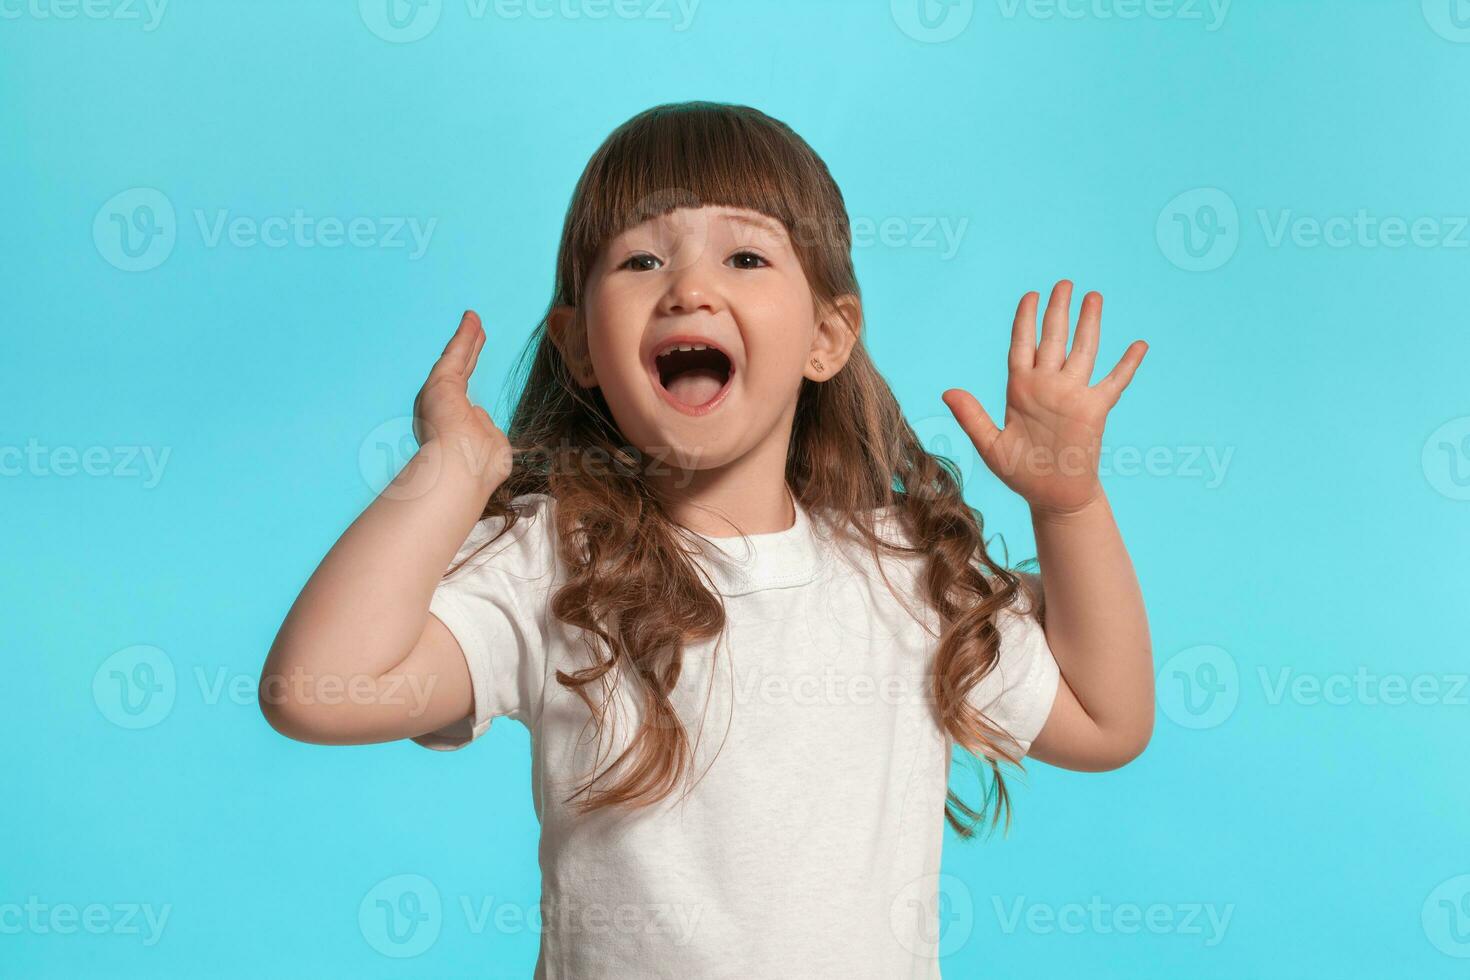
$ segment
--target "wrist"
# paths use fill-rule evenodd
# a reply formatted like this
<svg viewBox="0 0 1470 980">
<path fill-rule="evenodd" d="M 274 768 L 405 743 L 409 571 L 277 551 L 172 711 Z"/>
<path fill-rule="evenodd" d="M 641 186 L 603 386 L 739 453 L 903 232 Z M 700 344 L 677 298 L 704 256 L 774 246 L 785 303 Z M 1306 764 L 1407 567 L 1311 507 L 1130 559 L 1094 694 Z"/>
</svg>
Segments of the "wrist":
<svg viewBox="0 0 1470 980">
<path fill-rule="evenodd" d="M 1109 512 L 1109 502 L 1100 486 L 1097 493 L 1085 503 L 1076 507 L 1066 508 L 1045 507 L 1032 504 L 1030 507 L 1033 523 L 1051 525 L 1066 525 L 1084 521 L 1097 514 Z"/>
<path fill-rule="evenodd" d="M 510 474 L 510 454 L 508 445 L 498 445 L 493 441 L 460 432 L 451 432 L 435 436 L 422 445 L 420 452 L 435 459 L 441 469 L 456 477 L 471 480 L 487 494 L 494 491 Z"/>
</svg>

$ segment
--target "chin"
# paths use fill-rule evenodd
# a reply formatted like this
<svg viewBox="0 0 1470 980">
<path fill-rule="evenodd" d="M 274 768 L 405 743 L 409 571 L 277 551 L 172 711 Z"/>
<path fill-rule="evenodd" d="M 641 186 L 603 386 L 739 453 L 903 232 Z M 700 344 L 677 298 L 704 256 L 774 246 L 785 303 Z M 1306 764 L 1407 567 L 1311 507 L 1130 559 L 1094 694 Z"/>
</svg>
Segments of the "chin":
<svg viewBox="0 0 1470 980">
<path fill-rule="evenodd" d="M 736 433 L 727 428 L 721 432 L 687 432 L 666 430 L 642 451 L 645 459 L 666 473 L 674 469 L 700 471 L 719 469 L 737 460 L 744 454 L 744 450 L 730 442 Z"/>
</svg>

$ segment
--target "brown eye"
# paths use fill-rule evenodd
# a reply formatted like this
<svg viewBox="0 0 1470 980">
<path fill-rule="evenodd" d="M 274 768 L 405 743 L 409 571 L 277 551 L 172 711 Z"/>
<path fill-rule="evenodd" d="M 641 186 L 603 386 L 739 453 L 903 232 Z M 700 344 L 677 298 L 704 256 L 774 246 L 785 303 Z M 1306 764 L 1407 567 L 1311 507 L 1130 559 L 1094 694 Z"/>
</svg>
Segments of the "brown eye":
<svg viewBox="0 0 1470 980">
<path fill-rule="evenodd" d="M 648 254 L 639 254 L 631 257 L 621 264 L 618 268 L 628 268 L 631 263 L 640 262 L 645 260 L 656 263 L 660 260 Z M 635 271 L 651 271 L 651 267 L 644 266 Z"/>
<path fill-rule="evenodd" d="M 770 265 L 763 257 L 753 252 L 747 251 L 741 251 L 732 256 L 732 259 L 738 260 L 743 257 L 747 257 L 755 260 L 760 265 L 748 266 L 740 266 L 743 268 L 758 268 L 764 265 Z"/>
</svg>

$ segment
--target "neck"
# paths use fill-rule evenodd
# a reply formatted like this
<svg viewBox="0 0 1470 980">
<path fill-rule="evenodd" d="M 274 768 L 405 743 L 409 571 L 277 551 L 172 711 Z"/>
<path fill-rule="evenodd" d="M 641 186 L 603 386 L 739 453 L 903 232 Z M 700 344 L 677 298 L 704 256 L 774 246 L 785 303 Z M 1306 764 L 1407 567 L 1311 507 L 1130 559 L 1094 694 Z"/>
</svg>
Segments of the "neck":
<svg viewBox="0 0 1470 980">
<path fill-rule="evenodd" d="M 788 436 L 769 440 L 738 459 L 719 467 L 697 470 L 672 469 L 649 478 L 671 519 L 685 528 L 708 537 L 730 537 L 778 532 L 790 529 L 795 523 L 794 503 L 785 478 Z"/>
</svg>

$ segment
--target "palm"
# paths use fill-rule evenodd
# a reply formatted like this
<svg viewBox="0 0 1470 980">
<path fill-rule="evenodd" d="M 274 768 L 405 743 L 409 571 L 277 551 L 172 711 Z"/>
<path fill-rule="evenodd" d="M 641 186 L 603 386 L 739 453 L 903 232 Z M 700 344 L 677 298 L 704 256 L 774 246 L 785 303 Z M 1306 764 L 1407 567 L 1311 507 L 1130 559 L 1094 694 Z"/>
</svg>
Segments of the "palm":
<svg viewBox="0 0 1470 980">
<path fill-rule="evenodd" d="M 1131 345 L 1112 372 L 1096 385 L 1088 386 L 1097 355 L 1102 297 L 1092 292 L 1084 298 L 1070 355 L 1066 350 L 1072 284 L 1064 279 L 1054 288 L 1043 323 L 1040 347 L 1035 340 L 1037 293 L 1027 293 L 1020 302 L 1013 327 L 1003 429 L 996 427 L 977 399 L 962 389 L 949 389 L 943 398 L 989 468 L 1035 509 L 1062 512 L 1079 510 L 1102 492 L 1097 467 L 1106 416 L 1126 388 L 1148 347 L 1140 340 Z"/>
</svg>

